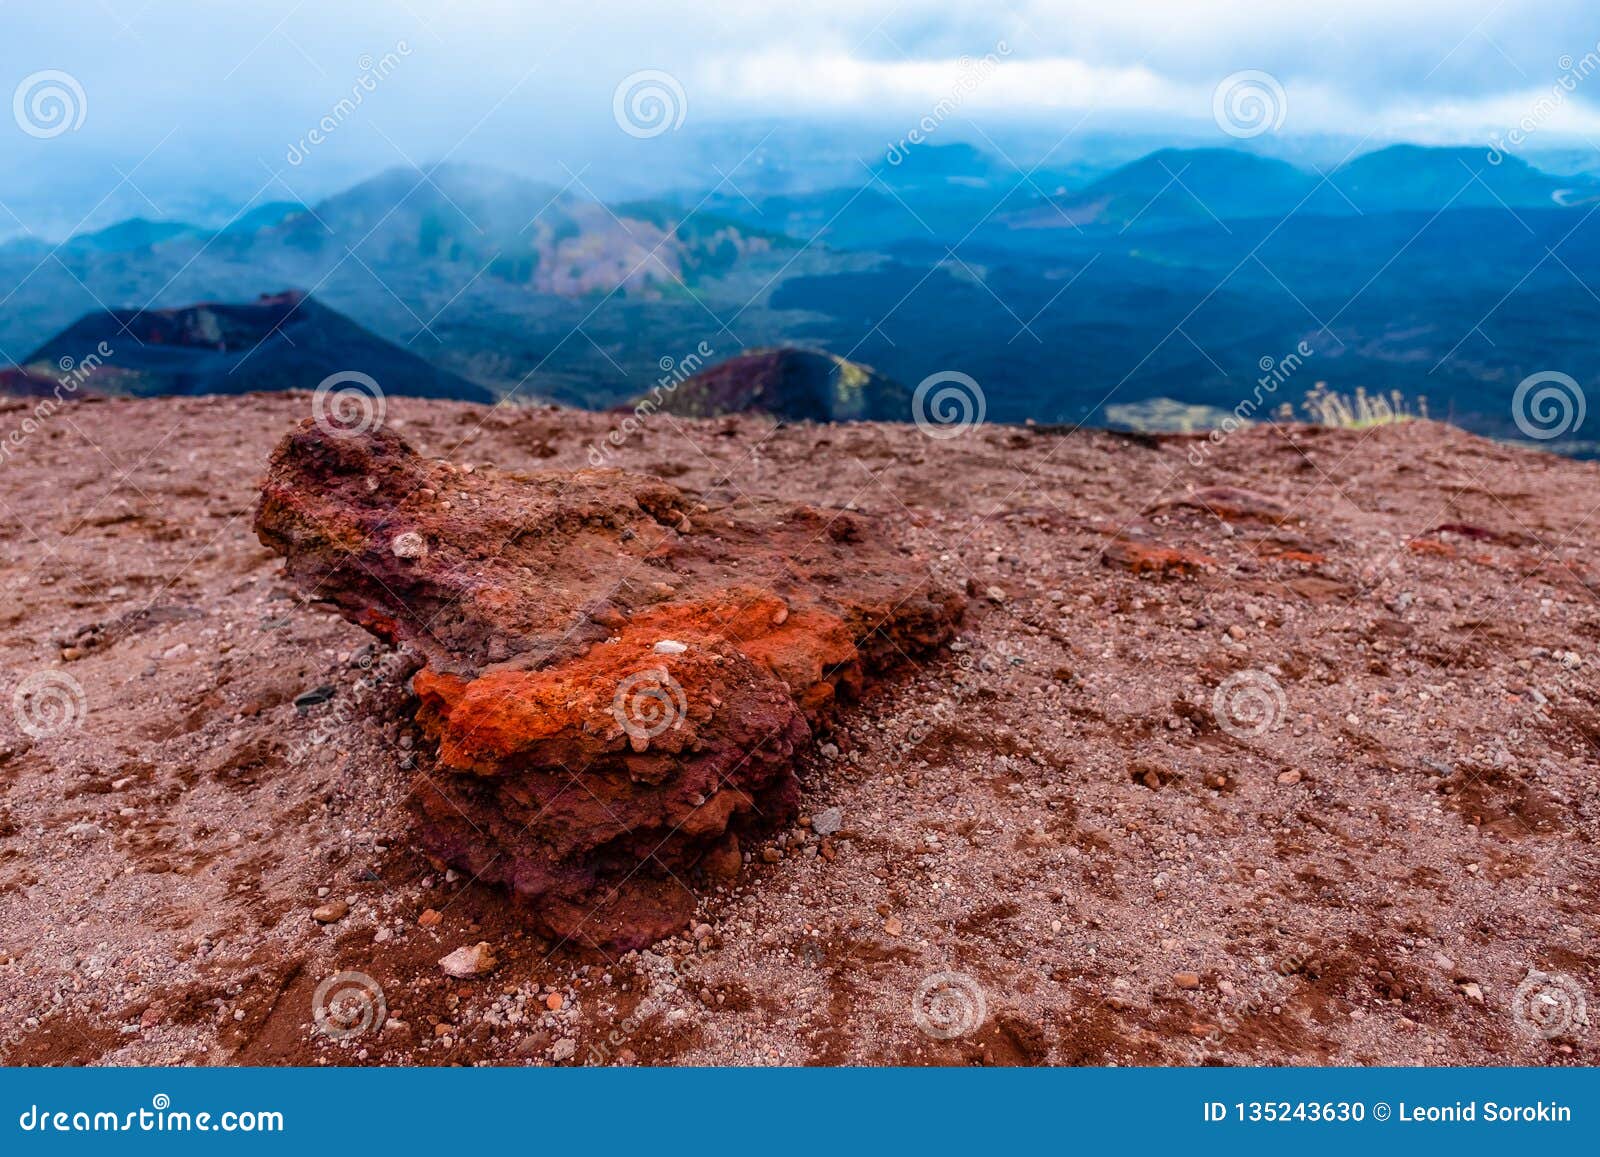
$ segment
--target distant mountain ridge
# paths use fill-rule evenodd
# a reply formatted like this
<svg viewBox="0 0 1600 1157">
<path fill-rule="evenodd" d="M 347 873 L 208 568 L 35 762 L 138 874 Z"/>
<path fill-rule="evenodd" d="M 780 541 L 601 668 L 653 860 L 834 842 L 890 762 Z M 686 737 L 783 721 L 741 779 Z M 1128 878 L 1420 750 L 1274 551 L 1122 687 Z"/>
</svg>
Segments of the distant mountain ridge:
<svg viewBox="0 0 1600 1157">
<path fill-rule="evenodd" d="M 1037 170 L 992 148 L 923 143 L 892 159 L 870 151 L 826 171 L 838 186 L 744 174 L 627 203 L 598 203 L 575 172 L 564 186 L 460 165 L 396 169 L 309 205 L 286 202 L 253 207 L 220 231 L 136 220 L 53 247 L 37 239 L 0 245 L 0 282 L 11 294 L 0 314 L 0 359 L 34 347 L 103 305 L 247 302 L 274 285 L 303 285 L 365 330 L 498 397 L 510 394 L 603 409 L 637 397 L 681 351 L 713 348 L 847 350 L 891 381 L 910 382 L 956 367 L 982 384 L 990 421 L 1101 422 L 1103 407 L 1160 399 L 1229 409 L 1272 360 L 1306 342 L 1317 354 L 1281 391 L 1291 403 L 1320 380 L 1339 391 L 1399 389 L 1475 431 L 1518 437 L 1511 396 L 1526 375 L 1555 367 L 1600 390 L 1600 256 L 1596 177 L 1577 170 L 1558 176 L 1483 149 L 1381 148 L 1323 172 L 1243 148 L 1159 149 L 1115 167 L 1071 157 Z M 737 380 L 729 397 L 709 394 L 707 405 L 742 404 Z M 1570 439 L 1594 441 L 1600 412 Z"/>
<path fill-rule="evenodd" d="M 1586 177 L 1558 177 L 1543 173 L 1516 156 L 1501 156 L 1496 162 L 1485 149 L 1394 145 L 1355 157 L 1324 175 L 1284 161 L 1234 148 L 1163 149 L 1131 163 L 1071 194 L 1045 199 L 1011 215 L 1008 222 L 1018 228 L 1058 228 L 1103 225 L 1125 229 L 1137 223 L 1218 221 L 1297 214 L 1339 216 L 1408 211 L 1438 212 L 1448 208 L 1548 208 L 1600 200 L 1600 183 Z"/>
</svg>

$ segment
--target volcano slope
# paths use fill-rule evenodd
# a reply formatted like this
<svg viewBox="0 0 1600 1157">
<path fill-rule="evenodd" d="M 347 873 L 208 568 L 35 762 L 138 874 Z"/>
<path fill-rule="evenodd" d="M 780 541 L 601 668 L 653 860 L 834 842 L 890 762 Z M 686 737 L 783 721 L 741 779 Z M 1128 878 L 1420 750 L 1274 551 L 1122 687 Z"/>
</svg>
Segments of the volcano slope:
<svg viewBox="0 0 1600 1157">
<path fill-rule="evenodd" d="M 5 599 L 0 641 L 0 1057 L 11 1063 L 1053 1063 L 1594 1063 L 1596 1041 L 1578 998 L 1600 999 L 1597 766 L 1596 466 L 1497 445 L 1427 422 L 1352 431 L 1256 427 L 1213 446 L 1189 440 L 984 426 L 945 440 L 896 425 L 781 425 L 755 416 L 691 422 L 662 415 L 606 454 L 645 495 L 671 493 L 693 551 L 710 551 L 747 511 L 794 503 L 876 527 L 904 582 L 914 560 L 932 591 L 966 593 L 966 611 L 836 707 L 807 715 L 793 748 L 793 819 L 754 817 L 707 861 L 671 861 L 693 898 L 668 936 L 644 949 L 568 936 L 536 915 L 495 861 L 476 865 L 429 838 L 429 820 L 455 805 L 481 827 L 481 799 L 429 708 L 429 641 L 378 641 L 257 539 L 251 524 L 273 452 L 311 411 L 307 394 L 74 402 L 12 439 L 0 475 Z M 616 418 L 598 413 L 390 399 L 384 431 L 468 478 L 581 470 Z M 676 663 L 708 644 L 649 626 L 650 655 Z M 604 640 L 648 613 L 643 587 Z M 23 430 L 25 400 L 0 412 L 0 428 Z M 800 602 L 872 595 L 813 587 Z"/>
</svg>

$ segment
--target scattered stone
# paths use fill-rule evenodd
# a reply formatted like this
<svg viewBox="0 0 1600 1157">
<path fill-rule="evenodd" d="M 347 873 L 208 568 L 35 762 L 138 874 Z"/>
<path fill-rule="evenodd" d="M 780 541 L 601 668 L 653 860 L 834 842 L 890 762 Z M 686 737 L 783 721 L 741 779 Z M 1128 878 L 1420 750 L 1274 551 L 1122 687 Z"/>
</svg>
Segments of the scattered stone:
<svg viewBox="0 0 1600 1157">
<path fill-rule="evenodd" d="M 483 975 L 493 970 L 498 962 L 488 942 L 480 942 L 475 945 L 458 948 L 439 960 L 439 965 L 446 974 L 459 979 L 468 979 Z"/>
<path fill-rule="evenodd" d="M 576 1055 L 577 1047 L 576 1041 L 571 1038 L 562 1038 L 556 1042 L 551 1051 L 551 1058 L 558 1063 L 568 1061 Z"/>
<path fill-rule="evenodd" d="M 334 686 L 323 685 L 304 692 L 295 697 L 293 704 L 296 709 L 303 711 L 311 707 L 330 701 L 336 693 Z"/>
<path fill-rule="evenodd" d="M 899 917 L 891 915 L 884 921 L 883 930 L 888 936 L 897 938 L 901 936 L 904 930 L 904 925 Z"/>
<path fill-rule="evenodd" d="M 541 1031 L 526 1033 L 517 1040 L 515 1050 L 519 1056 L 528 1057 L 538 1056 L 546 1051 L 551 1045 L 551 1038 L 549 1033 Z"/>
<path fill-rule="evenodd" d="M 1298 769 L 1291 769 L 1280 773 L 1277 777 L 1277 782 L 1282 785 L 1286 785 L 1291 786 L 1300 783 L 1302 779 L 1302 772 Z"/>
<path fill-rule="evenodd" d="M 1193 972 L 1178 972 L 1173 974 L 1173 982 L 1179 988 L 1185 990 L 1193 990 L 1198 988 L 1200 984 L 1200 976 Z"/>
<path fill-rule="evenodd" d="M 397 559 L 413 560 L 422 558 L 426 553 L 426 542 L 422 535 L 415 532 L 404 532 L 394 537 L 391 543 L 391 550 Z"/>
<path fill-rule="evenodd" d="M 843 811 L 841 807 L 831 806 L 817 813 L 812 819 L 812 830 L 820 836 L 833 835 L 843 828 Z"/>
<path fill-rule="evenodd" d="M 323 924 L 330 924 L 340 921 L 348 915 L 350 908 L 349 904 L 343 900 L 334 900 L 314 908 L 311 914 L 314 920 Z"/>
<path fill-rule="evenodd" d="M 1104 565 L 1125 569 L 1137 575 L 1149 574 L 1160 578 L 1198 575 L 1216 564 L 1216 560 L 1194 552 L 1126 539 L 1117 539 L 1108 545 L 1101 554 Z"/>
<path fill-rule="evenodd" d="M 657 654 L 670 655 L 685 654 L 688 650 L 687 645 L 676 640 L 666 639 L 654 643 L 653 652 Z"/>
</svg>

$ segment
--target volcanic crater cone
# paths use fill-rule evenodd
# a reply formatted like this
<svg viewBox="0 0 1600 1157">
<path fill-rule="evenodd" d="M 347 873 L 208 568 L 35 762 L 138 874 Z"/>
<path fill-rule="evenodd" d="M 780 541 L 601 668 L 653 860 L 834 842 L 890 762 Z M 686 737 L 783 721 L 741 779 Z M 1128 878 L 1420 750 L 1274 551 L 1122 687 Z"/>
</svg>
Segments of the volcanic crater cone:
<svg viewBox="0 0 1600 1157">
<path fill-rule="evenodd" d="M 935 588 L 924 563 L 886 539 L 877 522 L 850 512 L 745 498 L 714 509 L 661 479 L 611 470 L 520 474 L 423 458 L 390 429 L 354 434 L 307 420 L 275 449 L 254 524 L 261 541 L 285 557 L 291 580 L 387 642 L 410 644 L 424 662 L 414 678 L 419 724 L 437 748 L 437 775 L 419 774 L 410 799 L 421 849 L 476 879 L 503 884 L 525 899 L 534 925 L 550 936 L 617 948 L 641 946 L 682 927 L 696 901 L 687 887 L 698 874 L 726 878 L 740 867 L 739 836 L 793 818 L 799 799 L 794 764 L 834 705 L 859 695 L 872 679 L 947 640 L 962 609 L 961 596 Z"/>
</svg>

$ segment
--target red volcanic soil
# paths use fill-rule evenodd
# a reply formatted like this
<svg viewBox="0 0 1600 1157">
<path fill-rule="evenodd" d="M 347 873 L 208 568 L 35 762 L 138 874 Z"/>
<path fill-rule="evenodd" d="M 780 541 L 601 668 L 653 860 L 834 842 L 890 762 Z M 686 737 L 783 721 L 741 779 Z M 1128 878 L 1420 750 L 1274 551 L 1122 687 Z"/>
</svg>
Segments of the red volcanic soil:
<svg viewBox="0 0 1600 1157">
<path fill-rule="evenodd" d="M 1600 999 L 1597 532 L 1591 519 L 1600 469 L 1419 423 L 1348 432 L 1301 427 L 1242 430 L 1206 454 L 1192 440 L 990 427 L 935 441 L 904 425 L 788 426 L 754 416 L 689 423 L 660 414 L 608 459 L 634 476 L 595 505 L 634 516 L 620 494 L 667 495 L 691 528 L 659 536 L 697 575 L 689 602 L 718 591 L 717 541 L 734 557 L 762 512 L 798 504 L 866 526 L 860 574 L 914 574 L 968 599 L 952 635 L 804 721 L 794 741 L 795 818 L 753 822 L 682 877 L 694 905 L 671 936 L 642 951 L 560 940 L 493 863 L 463 872 L 427 836 L 473 774 L 437 713 L 525 652 L 473 632 L 493 614 L 518 615 L 531 638 L 619 567 L 593 538 L 566 579 L 562 552 L 462 557 L 486 610 L 447 645 L 379 642 L 257 538 L 251 525 L 272 452 L 310 411 L 307 394 L 71 403 L 19 441 L 0 466 L 4 599 L 0 633 L 0 1058 L 12 1063 L 545 1063 L 1592 1064 L 1596 1043 L 1573 998 Z M 504 471 L 578 471 L 614 416 L 390 399 L 386 427 L 424 457 L 456 464 L 460 520 L 521 517 Z M 641 590 L 624 596 L 606 637 L 659 639 Z M 802 581 L 793 596 L 824 609 L 864 593 Z M 633 745 L 592 731 L 581 738 L 624 766 Z M 410 596 L 400 590 L 377 627 L 393 639 Z M 0 437 L 32 411 L 15 401 L 0 408 Z M 482 788 L 516 791 L 497 757 Z M 550 580 L 507 587 L 505 564 Z M 685 644 L 738 650 L 739 633 Z M 469 504 L 479 471 L 494 500 Z"/>
</svg>

